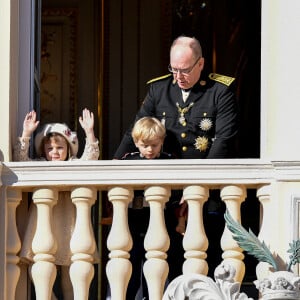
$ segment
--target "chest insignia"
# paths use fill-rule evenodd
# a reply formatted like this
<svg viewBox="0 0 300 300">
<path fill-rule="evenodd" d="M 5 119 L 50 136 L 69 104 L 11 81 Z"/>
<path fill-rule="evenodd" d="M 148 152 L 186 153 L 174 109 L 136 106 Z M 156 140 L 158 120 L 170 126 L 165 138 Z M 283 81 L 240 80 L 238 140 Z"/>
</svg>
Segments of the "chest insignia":
<svg viewBox="0 0 300 300">
<path fill-rule="evenodd" d="M 194 104 L 192 101 L 187 107 L 181 108 L 178 102 L 176 104 L 179 114 L 180 115 L 178 120 L 179 122 L 182 126 L 186 126 L 186 122 L 185 115 L 190 109 Z"/>
<path fill-rule="evenodd" d="M 194 147 L 195 145 L 195 148 L 201 152 L 205 152 L 207 150 L 208 146 L 209 143 L 207 138 L 203 136 L 198 136 L 195 140 Z"/>
<path fill-rule="evenodd" d="M 208 131 L 212 128 L 213 124 L 213 123 L 209 118 L 206 118 L 202 119 L 199 125 L 200 129 L 204 131 Z"/>
</svg>

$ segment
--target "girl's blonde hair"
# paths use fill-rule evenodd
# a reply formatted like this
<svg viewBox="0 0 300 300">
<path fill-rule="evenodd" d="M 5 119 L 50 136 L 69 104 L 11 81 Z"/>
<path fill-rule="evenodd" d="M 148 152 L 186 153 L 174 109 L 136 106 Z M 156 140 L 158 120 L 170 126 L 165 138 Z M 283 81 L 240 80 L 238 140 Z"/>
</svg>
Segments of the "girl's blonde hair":
<svg viewBox="0 0 300 300">
<path fill-rule="evenodd" d="M 136 122 L 132 130 L 132 135 L 131 133 L 134 142 L 136 143 L 140 140 L 144 141 L 148 141 L 159 138 L 159 139 L 164 140 L 164 139 L 166 135 L 166 130 L 163 124 L 157 119 L 153 117 L 144 117 L 136 121 Z"/>
</svg>

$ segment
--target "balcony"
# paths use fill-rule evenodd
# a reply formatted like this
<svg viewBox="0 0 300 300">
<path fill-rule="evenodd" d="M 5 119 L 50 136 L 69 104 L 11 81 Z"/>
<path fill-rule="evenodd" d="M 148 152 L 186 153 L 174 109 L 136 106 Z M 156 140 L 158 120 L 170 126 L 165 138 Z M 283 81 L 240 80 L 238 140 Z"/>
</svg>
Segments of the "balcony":
<svg viewBox="0 0 300 300">
<path fill-rule="evenodd" d="M 287 190 L 294 194 L 293 190 L 300 180 L 300 162 L 266 162 L 254 159 L 237 160 L 175 160 L 129 161 L 83 161 L 61 162 L 9 162 L 0 164 L 1 180 L 1 223 L 6 230 L 1 231 L 2 240 L 7 242 L 0 245 L 6 254 L 3 258 L 3 268 L 0 274 L 0 291 L 3 291 L 3 299 L 22 299 L 17 297 L 19 287 L 18 283 L 20 275 L 19 258 L 18 254 L 21 248 L 21 241 L 18 231 L 17 209 L 26 194 L 30 192 L 37 209 L 37 227 L 33 241 L 34 263 L 32 270 L 37 299 L 48 299 L 56 276 L 56 269 L 53 261 L 56 239 L 51 229 L 53 207 L 57 202 L 59 192 L 70 191 L 77 215 L 74 231 L 70 243 L 72 254 L 72 264 L 70 270 L 70 276 L 73 283 L 75 299 L 79 300 L 88 299 L 90 284 L 94 274 L 94 268 L 91 262 L 95 244 L 91 223 L 91 208 L 97 200 L 98 191 L 107 191 L 109 200 L 113 207 L 113 222 L 106 242 L 109 253 L 109 259 L 105 269 L 111 290 L 111 300 L 125 299 L 125 293 L 131 273 L 131 264 L 129 260 L 129 252 L 132 246 L 132 242 L 127 220 L 127 208 L 132 199 L 134 190 L 145 190 L 145 198 L 150 207 L 150 217 L 148 230 L 145 239 L 146 261 L 144 269 L 151 300 L 161 300 L 168 271 L 168 265 L 166 261 L 169 239 L 166 229 L 163 211 L 165 203 L 169 200 L 171 190 L 181 189 L 189 208 L 187 227 L 183 240 L 185 259 L 182 269 L 184 274 L 197 273 L 206 275 L 209 267 L 206 260 L 209 241 L 205 232 L 202 210 L 211 190 L 217 189 L 221 190 L 221 197 L 232 216 L 241 222 L 241 208 L 249 189 L 254 189 L 261 206 L 261 223 L 259 237 L 273 250 L 283 257 L 288 243 L 283 242 L 298 235 L 298 229 L 293 225 L 298 224 L 298 214 L 292 212 L 291 208 L 297 208 L 299 198 L 293 197 L 295 201 L 284 206 L 277 205 L 285 199 L 280 200 L 278 194 L 286 198 Z M 232 238 L 230 233 L 225 227 L 220 243 L 223 252 L 222 259 L 236 268 L 235 280 L 242 283 L 245 273 L 244 253 Z M 279 215 L 289 220 L 287 227 L 283 221 L 273 222 Z M 266 267 L 262 265 L 260 269 L 262 273 L 266 271 Z"/>
</svg>

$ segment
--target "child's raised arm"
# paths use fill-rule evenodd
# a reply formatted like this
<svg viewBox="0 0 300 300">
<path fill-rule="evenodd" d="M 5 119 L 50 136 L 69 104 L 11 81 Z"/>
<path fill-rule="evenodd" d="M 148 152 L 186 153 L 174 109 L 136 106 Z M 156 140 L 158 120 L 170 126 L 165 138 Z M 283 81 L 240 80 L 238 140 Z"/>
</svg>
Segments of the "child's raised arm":
<svg viewBox="0 0 300 300">
<path fill-rule="evenodd" d="M 26 138 L 30 137 L 33 132 L 35 131 L 39 124 L 39 121 L 36 120 L 36 112 L 33 110 L 26 114 L 23 124 L 23 127 L 22 138 Z"/>
<path fill-rule="evenodd" d="M 82 116 L 79 117 L 79 121 L 81 126 L 85 132 L 86 136 L 87 139 L 89 143 L 95 143 L 97 140 L 94 134 L 94 117 L 93 112 L 91 112 L 87 109 L 85 108 L 82 112 Z"/>
</svg>

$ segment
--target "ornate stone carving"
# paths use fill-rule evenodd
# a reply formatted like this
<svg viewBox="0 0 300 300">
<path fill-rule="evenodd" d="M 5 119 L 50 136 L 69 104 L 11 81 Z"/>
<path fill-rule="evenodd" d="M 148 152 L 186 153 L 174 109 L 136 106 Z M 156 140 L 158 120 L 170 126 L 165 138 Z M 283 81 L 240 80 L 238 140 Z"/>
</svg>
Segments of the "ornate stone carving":
<svg viewBox="0 0 300 300">
<path fill-rule="evenodd" d="M 260 292 L 264 300 L 273 299 L 271 300 L 290 299 L 288 300 L 296 299 L 300 299 L 300 278 L 291 272 L 285 271 L 279 271 L 277 272 L 271 273 L 268 277 L 261 280 L 254 281 L 255 286 Z"/>
<path fill-rule="evenodd" d="M 217 267 L 214 274 L 215 282 L 209 277 L 199 274 L 186 274 L 179 276 L 172 281 L 167 288 L 163 296 L 163 300 L 183 300 L 187 299 L 192 300 L 208 300 L 212 299 L 217 300 L 247 300 L 245 299 L 254 300 L 248 297 L 245 293 L 240 293 L 240 282 L 234 282 L 235 270 L 232 266 L 223 263 Z"/>
</svg>

